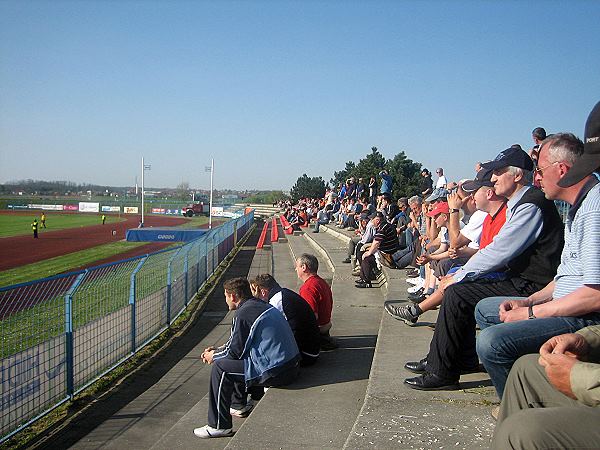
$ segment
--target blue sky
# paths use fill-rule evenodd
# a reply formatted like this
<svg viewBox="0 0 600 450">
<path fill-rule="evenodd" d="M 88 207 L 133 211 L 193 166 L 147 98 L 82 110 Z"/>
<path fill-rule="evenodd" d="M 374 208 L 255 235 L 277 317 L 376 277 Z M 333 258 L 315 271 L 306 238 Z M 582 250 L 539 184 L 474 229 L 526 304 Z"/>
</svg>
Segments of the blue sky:
<svg viewBox="0 0 600 450">
<path fill-rule="evenodd" d="M 66 180 L 111 185 L 133 185 L 142 155 L 153 169 L 146 173 L 146 186 L 175 186 L 185 180 L 193 187 L 209 188 L 209 174 L 203 169 L 215 158 L 215 187 L 241 189 L 289 189 L 303 173 L 328 179 L 347 162 L 364 157 L 374 145 L 389 159 L 403 149 L 409 157 L 431 169 L 442 165 L 451 180 L 472 176 L 475 161 L 490 159 L 514 142 L 530 148 L 532 128 L 543 125 L 549 132 L 571 131 L 582 137 L 586 116 L 600 97 L 600 62 L 598 58 L 600 1 L 493 2 L 431 1 L 401 2 L 272 1 L 210 2 L 174 1 L 4 1 L 0 1 L 0 183 L 18 179 Z"/>
</svg>

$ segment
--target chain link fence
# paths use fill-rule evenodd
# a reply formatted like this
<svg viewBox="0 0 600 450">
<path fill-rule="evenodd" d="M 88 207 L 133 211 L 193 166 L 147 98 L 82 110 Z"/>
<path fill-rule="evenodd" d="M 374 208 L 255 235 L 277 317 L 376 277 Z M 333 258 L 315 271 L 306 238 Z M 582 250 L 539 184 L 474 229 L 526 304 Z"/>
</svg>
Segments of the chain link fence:
<svg viewBox="0 0 600 450">
<path fill-rule="evenodd" d="M 1 408 L 0 443 L 57 406 L 72 399 L 76 394 L 129 358 L 167 328 L 185 309 L 191 299 L 235 246 L 238 240 L 249 231 L 254 219 L 251 213 L 225 223 L 186 245 L 81 271 L 66 274 L 0 289 L 0 356 Z"/>
</svg>

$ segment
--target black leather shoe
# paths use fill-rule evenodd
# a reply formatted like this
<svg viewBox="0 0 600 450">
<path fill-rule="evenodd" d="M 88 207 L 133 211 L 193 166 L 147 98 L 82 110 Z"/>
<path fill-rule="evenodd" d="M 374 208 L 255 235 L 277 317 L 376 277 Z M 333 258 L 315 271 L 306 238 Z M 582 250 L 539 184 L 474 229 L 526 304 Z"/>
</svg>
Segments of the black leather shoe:
<svg viewBox="0 0 600 450">
<path fill-rule="evenodd" d="M 404 379 L 404 384 L 413 389 L 426 391 L 441 390 L 455 390 L 459 389 L 458 381 L 442 378 L 434 374 L 427 372 L 417 377 Z"/>
<path fill-rule="evenodd" d="M 351 262 L 351 258 L 347 257 L 349 258 L 347 258 L 343 260 L 342 259 L 342 263 L 343 263 L 347 264 Z"/>
<path fill-rule="evenodd" d="M 424 358 L 419 361 L 413 361 L 407 362 L 404 366 L 404 368 L 414 373 L 420 374 L 425 373 L 426 369 L 427 362 L 427 358 Z"/>
<path fill-rule="evenodd" d="M 363 278 L 359 278 L 355 280 L 355 282 L 356 284 L 360 283 L 364 283 L 368 282 L 362 279 Z"/>
<path fill-rule="evenodd" d="M 425 296 L 422 292 L 418 292 L 416 293 L 412 293 L 408 294 L 408 300 L 409 300 L 414 303 L 419 303 L 423 301 L 426 297 Z"/>
<path fill-rule="evenodd" d="M 371 283 L 370 282 L 366 282 L 362 281 L 361 282 L 357 282 L 355 285 L 356 288 L 371 288 L 373 287 Z"/>
</svg>

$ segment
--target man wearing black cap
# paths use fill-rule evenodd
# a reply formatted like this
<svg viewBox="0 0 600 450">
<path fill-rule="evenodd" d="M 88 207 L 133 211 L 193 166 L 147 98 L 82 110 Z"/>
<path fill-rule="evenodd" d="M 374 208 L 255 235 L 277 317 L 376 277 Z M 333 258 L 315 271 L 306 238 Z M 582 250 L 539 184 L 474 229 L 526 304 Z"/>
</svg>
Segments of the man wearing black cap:
<svg viewBox="0 0 600 450">
<path fill-rule="evenodd" d="M 391 255 L 400 249 L 395 227 L 388 223 L 383 213 L 380 210 L 373 215 L 371 219 L 376 230 L 376 234 L 370 247 L 362 256 L 360 275 L 360 279 L 356 281 L 356 288 L 372 288 L 371 281 L 375 279 L 374 270 L 376 266 L 375 254 L 379 251 L 382 258 L 388 258 L 388 264 L 391 260 Z"/>
<path fill-rule="evenodd" d="M 516 448 L 596 448 L 600 439 L 600 429 L 597 425 L 600 418 L 600 392 L 597 385 L 600 375 L 600 325 L 592 325 L 573 333 L 563 328 L 540 347 L 539 353 L 522 356 L 514 365 L 507 380 L 493 441 L 493 449 Z M 591 112 L 586 124 L 584 144 L 567 132 L 550 137 L 543 142 L 539 157 L 539 166 L 536 175 L 547 197 L 565 200 L 572 205 L 567 218 L 565 246 L 556 278 L 546 288 L 523 301 L 508 301 L 501 306 L 500 316 L 505 323 L 485 330 L 522 324 L 530 325 L 532 330 L 539 331 L 538 324 L 547 328 L 556 322 L 563 324 L 574 320 L 589 319 L 600 311 L 600 262 L 598 257 L 600 229 L 600 186 L 597 172 L 600 167 L 600 101 Z M 529 320 L 521 320 L 525 309 Z"/>
<path fill-rule="evenodd" d="M 444 278 L 440 284 L 444 296 L 429 353 L 423 360 L 405 364 L 406 369 L 423 375 L 404 380 L 410 388 L 425 390 L 457 389 L 461 372 L 472 371 L 478 367 L 478 359 L 475 350 L 475 327 L 474 308 L 481 299 L 498 295 L 527 296 L 539 290 L 548 283 L 556 272 L 563 244 L 563 225 L 553 202 L 546 199 L 541 191 L 530 186 L 528 182 L 533 166 L 531 158 L 521 149 L 511 147 L 503 151 L 492 161 L 482 164 L 483 169 L 490 169 L 494 172 L 491 178 L 496 194 L 507 198 L 506 222 L 491 244 L 479 251 L 451 277 Z M 477 281 L 481 277 L 500 268 L 507 269 L 502 279 Z"/>
</svg>

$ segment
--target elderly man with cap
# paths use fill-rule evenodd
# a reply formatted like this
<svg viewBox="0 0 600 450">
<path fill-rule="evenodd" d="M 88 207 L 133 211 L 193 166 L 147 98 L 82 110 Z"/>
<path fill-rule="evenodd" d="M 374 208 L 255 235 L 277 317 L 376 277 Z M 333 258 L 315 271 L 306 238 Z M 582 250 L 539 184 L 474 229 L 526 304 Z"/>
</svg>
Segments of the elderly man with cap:
<svg viewBox="0 0 600 450">
<path fill-rule="evenodd" d="M 461 372 L 477 370 L 478 360 L 475 348 L 475 325 L 474 308 L 481 299 L 497 295 L 528 296 L 539 290 L 548 283 L 556 272 L 563 244 L 563 225 L 553 202 L 546 199 L 541 191 L 528 184 L 533 165 L 531 158 L 522 149 L 510 148 L 501 152 L 494 160 L 483 164 L 483 168 L 493 170 L 492 180 L 496 195 L 507 197 L 506 222 L 491 244 L 480 250 L 462 267 L 450 277 L 445 277 L 439 285 L 445 294 L 428 355 L 420 361 L 406 363 L 405 368 L 422 376 L 406 379 L 405 383 L 411 388 L 425 390 L 457 389 Z M 499 268 L 507 268 L 502 278 L 477 280 Z"/>
<path fill-rule="evenodd" d="M 477 342 L 477 351 L 501 399 L 508 374 L 514 362 L 522 355 L 536 352 L 545 341 L 554 336 L 565 333 L 571 333 L 590 325 L 600 324 L 600 194 L 600 184 L 593 172 L 600 164 L 600 143 L 589 141 L 589 135 L 598 136 L 600 129 L 600 107 L 597 107 L 595 131 L 592 114 L 586 128 L 586 144 L 570 133 L 557 133 L 544 140 L 540 149 L 538 166 L 535 175 L 548 199 L 565 201 L 572 205 L 567 218 L 565 230 L 565 244 L 556 276 L 542 289 L 524 298 L 509 296 L 487 298 L 477 305 L 475 317 L 482 330 Z"/>
<path fill-rule="evenodd" d="M 356 282 L 356 288 L 368 288 L 372 287 L 371 282 L 375 279 L 374 270 L 376 266 L 376 261 L 375 256 L 378 251 L 381 257 L 386 259 L 387 263 L 393 262 L 391 255 L 395 253 L 399 248 L 399 244 L 395 227 L 388 222 L 382 212 L 378 210 L 371 218 L 373 225 L 376 230 L 371 247 L 362 255 L 360 277 Z"/>
<path fill-rule="evenodd" d="M 600 441 L 600 389 L 600 325 L 592 325 L 578 331 L 553 337 L 541 346 L 539 354 L 523 355 L 513 366 L 508 377 L 492 444 L 494 449 L 565 448 L 597 448 Z M 598 238 L 600 234 L 600 186 L 597 180 L 600 166 L 600 101 L 591 112 L 586 124 L 583 150 L 577 145 L 577 155 L 560 150 L 559 143 L 572 140 L 571 135 L 565 134 L 549 137 L 542 145 L 536 178 L 541 181 L 542 188 L 549 198 L 560 198 L 572 204 L 567 220 L 565 249 L 557 275 L 551 288 L 549 301 L 509 304 L 505 311 L 521 317 L 521 308 L 527 307 L 527 314 L 537 317 L 528 322 L 537 322 L 547 317 L 555 317 L 557 308 L 561 310 L 558 315 L 573 316 L 597 309 L 600 299 L 600 262 L 598 256 Z"/>
<path fill-rule="evenodd" d="M 458 209 L 454 208 L 455 204 L 451 204 L 450 200 L 454 201 L 454 197 L 450 195 L 449 202 L 450 221 L 448 221 L 451 247 L 450 254 L 457 252 L 452 247 L 465 247 L 476 241 L 477 247 L 472 254 L 489 245 L 505 223 L 506 217 L 506 199 L 495 194 L 491 180 L 492 170 L 481 169 L 477 174 L 476 178 L 472 180 L 465 180 L 462 184 L 462 189 L 465 194 L 469 194 L 469 200 L 463 199 L 456 203 L 462 203 L 463 207 L 472 199 L 476 209 L 467 225 L 465 225 L 456 238 L 453 238 L 450 226 L 452 221 L 456 221 L 456 228 L 459 228 Z M 443 291 L 438 289 L 431 295 L 417 304 L 411 305 L 397 305 L 393 302 L 387 303 L 384 308 L 392 317 L 403 321 L 410 326 L 416 324 L 420 315 L 441 305 L 444 296 Z M 454 270 L 467 262 L 469 258 L 457 258 L 456 268 L 450 267 Z M 481 223 L 478 217 L 481 213 L 484 217 Z"/>
</svg>

